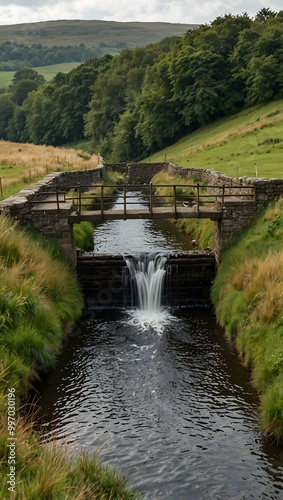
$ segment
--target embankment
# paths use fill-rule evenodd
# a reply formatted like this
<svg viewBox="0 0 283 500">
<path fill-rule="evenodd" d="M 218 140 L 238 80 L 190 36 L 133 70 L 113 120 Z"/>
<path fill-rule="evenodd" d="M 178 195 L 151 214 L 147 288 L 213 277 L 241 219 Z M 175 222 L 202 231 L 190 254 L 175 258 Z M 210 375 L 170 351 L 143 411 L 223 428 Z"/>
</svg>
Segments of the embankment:
<svg viewBox="0 0 283 500">
<path fill-rule="evenodd" d="M 251 226 L 235 239 L 227 249 L 213 285 L 211 294 L 218 322 L 224 327 L 226 334 L 237 350 L 244 365 L 250 370 L 252 383 L 258 392 L 260 399 L 260 417 L 263 430 L 277 440 L 282 440 L 283 436 L 283 286 L 283 199 L 279 199 L 268 207 Z"/>
</svg>

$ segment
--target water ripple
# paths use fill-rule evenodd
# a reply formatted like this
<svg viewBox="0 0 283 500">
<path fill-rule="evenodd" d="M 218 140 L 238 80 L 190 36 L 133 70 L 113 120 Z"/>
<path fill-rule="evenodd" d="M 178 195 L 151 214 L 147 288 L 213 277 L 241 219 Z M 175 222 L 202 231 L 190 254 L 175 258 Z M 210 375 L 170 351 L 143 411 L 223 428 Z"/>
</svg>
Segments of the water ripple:
<svg viewBox="0 0 283 500">
<path fill-rule="evenodd" d="M 207 314 L 191 311 L 163 312 L 155 318 L 140 317 L 136 310 L 117 316 L 112 312 L 102 313 L 94 320 L 87 322 L 79 337 L 70 343 L 57 369 L 48 377 L 41 400 L 42 410 L 45 415 L 43 428 L 46 436 L 66 440 L 75 448 L 85 448 L 89 451 L 101 450 L 105 461 L 127 475 L 129 482 L 143 492 L 145 499 L 179 500 L 210 499 L 233 500 L 263 499 L 280 500 L 283 492 L 282 454 L 280 448 L 267 442 L 259 429 L 256 395 L 251 388 L 247 374 L 226 342 L 223 334 Z"/>
</svg>

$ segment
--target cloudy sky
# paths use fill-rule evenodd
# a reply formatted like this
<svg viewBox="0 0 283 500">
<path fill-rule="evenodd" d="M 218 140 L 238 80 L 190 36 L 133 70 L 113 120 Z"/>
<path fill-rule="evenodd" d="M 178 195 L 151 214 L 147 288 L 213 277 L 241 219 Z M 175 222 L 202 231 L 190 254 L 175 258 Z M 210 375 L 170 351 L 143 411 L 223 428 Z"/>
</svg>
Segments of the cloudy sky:
<svg viewBox="0 0 283 500">
<path fill-rule="evenodd" d="M 127 21 L 139 21 L 154 22 L 159 21 L 177 23 L 208 23 L 218 16 L 228 13 L 239 14 L 246 12 L 252 17 L 263 7 L 268 7 L 276 12 L 283 9 L 282 0 L 155 0 L 50 0 L 0 0 L 0 25 L 26 23 L 59 19 L 85 19 Z"/>
</svg>

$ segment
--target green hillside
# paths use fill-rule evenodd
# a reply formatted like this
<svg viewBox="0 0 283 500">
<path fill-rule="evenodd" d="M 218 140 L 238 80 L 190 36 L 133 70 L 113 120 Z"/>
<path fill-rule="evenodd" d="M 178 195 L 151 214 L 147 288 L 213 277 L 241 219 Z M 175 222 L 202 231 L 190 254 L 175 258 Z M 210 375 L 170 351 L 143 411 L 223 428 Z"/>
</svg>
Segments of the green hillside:
<svg viewBox="0 0 283 500">
<path fill-rule="evenodd" d="M 145 159 L 144 161 L 158 162 L 166 160 L 185 167 L 206 168 L 217 170 L 231 176 L 248 176 L 255 177 L 257 173 L 261 177 L 283 177 L 283 100 L 277 100 L 265 105 L 248 108 L 241 112 L 219 120 L 185 137 L 173 145 Z"/>
<path fill-rule="evenodd" d="M 60 20 L 52 21 L 0 26 L 0 44 L 7 41 L 26 44 L 28 45 L 39 44 L 50 47 L 55 45 L 59 45 L 63 46 L 84 44 L 88 47 L 94 47 L 99 46 L 102 42 L 106 45 L 121 48 L 129 47 L 144 46 L 150 43 L 159 41 L 165 37 L 176 36 L 183 36 L 189 28 L 196 26 L 192 24 L 163 23 L 125 22 L 106 21 L 96 20 Z"/>
</svg>

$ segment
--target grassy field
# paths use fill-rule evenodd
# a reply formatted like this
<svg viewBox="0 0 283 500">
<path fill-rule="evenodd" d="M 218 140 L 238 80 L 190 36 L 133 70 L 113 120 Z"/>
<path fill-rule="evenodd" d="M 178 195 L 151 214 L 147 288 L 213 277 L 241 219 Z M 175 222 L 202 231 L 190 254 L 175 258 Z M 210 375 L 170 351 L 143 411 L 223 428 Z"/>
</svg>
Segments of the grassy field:
<svg viewBox="0 0 283 500">
<path fill-rule="evenodd" d="M 143 160 L 152 162 L 169 161 L 185 167 L 207 168 L 217 170 L 231 176 L 241 177 L 245 176 L 256 177 L 256 176 L 269 178 L 274 177 L 282 177 L 283 171 L 282 161 L 283 149 L 283 99 L 269 103 L 265 106 L 249 108 L 240 113 L 220 120 L 199 130 L 167 148 Z"/>
<path fill-rule="evenodd" d="M 76 170 L 94 168 L 98 165 L 98 155 L 90 155 L 80 150 L 57 148 L 49 146 L 38 146 L 31 144 L 21 144 L 4 141 L 0 141 L 0 200 L 5 198 L 17 192 L 24 187 L 44 177 L 49 173 L 56 171 Z"/>
<path fill-rule="evenodd" d="M 34 68 L 39 74 L 43 75 L 46 81 L 50 81 L 58 72 L 67 73 L 80 64 L 76 62 L 71 62 L 69 63 L 65 63 L 47 66 L 38 67 Z M 14 71 L 0 71 L 0 88 L 2 87 L 7 88 L 11 83 L 13 77 L 15 73 Z"/>
</svg>

